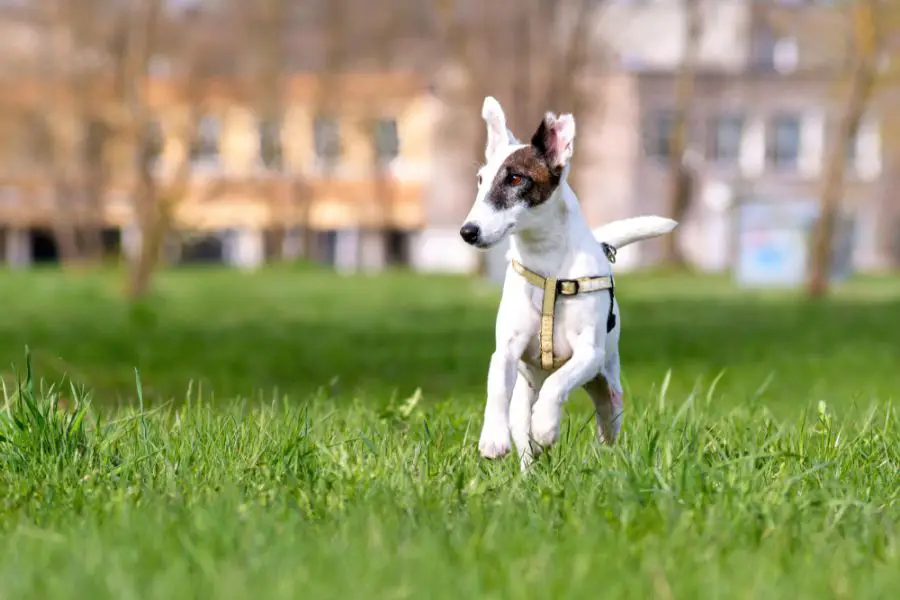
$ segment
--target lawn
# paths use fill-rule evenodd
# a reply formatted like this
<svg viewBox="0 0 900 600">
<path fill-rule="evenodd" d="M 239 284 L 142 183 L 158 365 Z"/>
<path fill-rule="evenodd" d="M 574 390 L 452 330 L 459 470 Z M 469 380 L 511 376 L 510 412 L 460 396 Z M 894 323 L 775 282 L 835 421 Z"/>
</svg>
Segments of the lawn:
<svg viewBox="0 0 900 600">
<path fill-rule="evenodd" d="M 156 296 L 136 308 L 122 304 L 118 274 L 0 273 L 0 376 L 6 384 L 6 408 L 0 416 L 0 598 L 68 598 L 889 598 L 900 588 L 900 433 L 896 403 L 900 380 L 900 281 L 855 281 L 827 302 L 809 304 L 788 293 L 747 293 L 718 278 L 628 275 L 617 281 L 624 325 L 622 348 L 627 399 L 623 438 L 615 448 L 599 448 L 594 439 L 588 400 L 579 392 L 569 403 L 561 444 L 523 478 L 514 459 L 488 463 L 477 456 L 476 444 L 498 291 L 486 283 L 448 277 L 421 278 L 401 273 L 351 279 L 309 269 L 278 268 L 251 275 L 215 270 L 178 270 L 162 275 Z M 25 345 L 35 375 L 26 378 Z"/>
</svg>

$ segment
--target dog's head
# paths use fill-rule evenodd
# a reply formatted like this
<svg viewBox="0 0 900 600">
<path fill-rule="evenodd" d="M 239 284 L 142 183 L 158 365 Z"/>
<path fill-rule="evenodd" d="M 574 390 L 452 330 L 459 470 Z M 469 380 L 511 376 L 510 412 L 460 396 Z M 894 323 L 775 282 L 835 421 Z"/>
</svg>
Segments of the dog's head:
<svg viewBox="0 0 900 600">
<path fill-rule="evenodd" d="M 540 209 L 552 197 L 563 181 L 567 173 L 566 169 L 572 156 L 576 122 L 571 114 L 557 115 L 547 112 L 528 144 L 521 144 L 514 140 L 508 130 L 504 113 L 499 103 L 489 95 L 484 101 L 482 115 L 487 127 L 486 162 L 478 171 L 476 200 L 459 234 L 468 243 L 482 249 L 494 246 L 518 228 L 525 228 L 537 225 Z"/>
</svg>

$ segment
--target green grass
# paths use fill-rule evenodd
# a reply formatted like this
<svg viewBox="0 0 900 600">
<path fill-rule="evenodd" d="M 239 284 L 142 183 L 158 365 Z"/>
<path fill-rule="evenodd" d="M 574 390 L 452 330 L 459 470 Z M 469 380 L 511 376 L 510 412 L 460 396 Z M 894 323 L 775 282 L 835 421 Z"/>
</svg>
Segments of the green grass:
<svg viewBox="0 0 900 600">
<path fill-rule="evenodd" d="M 0 435 L 0 599 L 18 598 L 890 598 L 900 589 L 900 435 L 894 403 L 900 384 L 900 284 L 885 280 L 856 281 L 825 303 L 807 304 L 789 293 L 744 293 L 715 278 L 621 276 L 618 286 L 625 325 L 622 345 L 627 397 L 623 438 L 614 449 L 596 445 L 587 399 L 577 393 L 568 404 L 561 444 L 523 478 L 514 459 L 485 463 L 475 450 L 498 290 L 474 281 L 393 274 L 374 278 L 342 278 L 326 273 L 282 268 L 245 276 L 219 271 L 174 271 L 161 276 L 157 297 L 133 309 L 121 302 L 115 273 L 75 276 L 49 272 L 1 274 L 0 363 L 7 366 Z M 31 348 L 34 375 L 28 376 L 24 346 Z"/>
</svg>

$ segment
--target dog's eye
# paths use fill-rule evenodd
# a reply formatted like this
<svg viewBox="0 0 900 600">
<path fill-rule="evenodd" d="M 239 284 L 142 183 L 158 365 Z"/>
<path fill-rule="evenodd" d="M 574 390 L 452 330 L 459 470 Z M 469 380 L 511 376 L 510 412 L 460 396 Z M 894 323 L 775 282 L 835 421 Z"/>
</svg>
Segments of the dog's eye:
<svg viewBox="0 0 900 600">
<path fill-rule="evenodd" d="M 508 185 L 512 186 L 516 186 L 521 185 L 524 181 L 524 177 L 520 175 L 516 174 L 510 174 L 507 179 Z"/>
<path fill-rule="evenodd" d="M 478 174 L 477 179 L 477 184 L 480 186 L 482 183 L 483 179 L 481 174 Z"/>
</svg>

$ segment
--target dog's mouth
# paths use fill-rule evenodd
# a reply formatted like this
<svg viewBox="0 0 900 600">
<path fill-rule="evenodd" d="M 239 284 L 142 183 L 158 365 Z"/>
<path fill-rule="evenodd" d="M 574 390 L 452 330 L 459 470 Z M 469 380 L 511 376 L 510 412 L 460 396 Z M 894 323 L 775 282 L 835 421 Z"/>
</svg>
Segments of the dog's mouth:
<svg viewBox="0 0 900 600">
<path fill-rule="evenodd" d="M 489 249 L 497 245 L 511 233 L 514 229 L 515 224 L 511 223 L 492 241 L 488 242 L 479 240 L 472 245 L 477 248 L 483 250 Z"/>
</svg>

